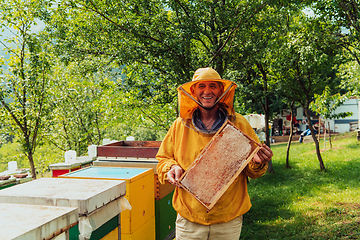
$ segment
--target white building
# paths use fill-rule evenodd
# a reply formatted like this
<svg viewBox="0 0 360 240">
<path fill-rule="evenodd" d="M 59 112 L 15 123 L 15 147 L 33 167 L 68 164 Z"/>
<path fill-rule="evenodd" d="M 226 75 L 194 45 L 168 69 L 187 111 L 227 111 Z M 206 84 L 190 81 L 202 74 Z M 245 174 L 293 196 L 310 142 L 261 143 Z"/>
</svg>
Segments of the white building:
<svg viewBox="0 0 360 240">
<path fill-rule="evenodd" d="M 360 113 L 360 103 L 359 99 L 355 98 L 350 98 L 344 103 L 336 109 L 335 113 L 347 112 L 351 112 L 354 114 L 352 116 L 340 119 L 327 120 L 330 124 L 330 131 L 338 133 L 343 133 L 353 131 L 357 129 L 359 125 Z M 270 127 L 272 131 L 271 130 L 271 135 L 276 136 L 284 134 L 284 124 L 286 117 L 290 114 L 290 110 L 283 110 L 282 114 L 272 119 L 272 123 Z M 258 129 L 265 126 L 265 120 L 264 115 L 258 114 L 249 114 L 251 115 L 244 116 L 249 122 L 254 129 Z M 295 116 L 296 120 L 301 121 L 305 115 L 302 107 L 298 107 L 295 112 Z M 324 117 L 315 113 L 310 111 L 310 115 L 313 124 L 319 121 L 319 117 L 324 122 Z M 298 130 L 301 132 L 307 130 L 307 124 L 301 124 L 300 122 Z M 326 128 L 328 128 L 328 123 L 326 123 Z"/>
<path fill-rule="evenodd" d="M 359 99 L 352 98 L 348 100 L 343 104 L 336 109 L 336 113 L 345 112 L 352 112 L 353 114 L 352 116 L 345 118 L 341 119 L 333 120 L 330 121 L 330 129 L 334 131 L 334 132 L 345 133 L 343 132 L 348 132 L 351 130 L 355 130 L 354 128 L 350 130 L 350 123 L 353 122 L 358 122 L 360 118 L 359 115 Z M 359 125 L 358 123 L 355 127 L 357 128 Z"/>
<path fill-rule="evenodd" d="M 336 109 L 335 113 L 348 112 L 352 112 L 353 114 L 352 116 L 340 119 L 327 120 L 330 124 L 330 130 L 333 132 L 341 133 L 348 132 L 355 130 L 359 125 L 358 123 L 360 118 L 359 113 L 360 115 L 360 103 L 359 99 L 355 98 L 350 98 L 352 99 L 349 99 L 343 104 Z M 299 120 L 303 119 L 304 114 L 303 109 L 304 108 L 300 107 L 296 109 L 296 115 L 295 117 Z M 319 117 L 319 116 L 314 116 L 311 118 L 318 121 Z M 321 114 L 320 117 L 321 120 L 324 120 L 324 118 Z M 357 124 L 351 124 L 349 123 L 355 123 L 353 122 L 357 122 Z M 352 129 L 349 128 L 352 125 Z M 328 127 L 328 123 L 327 126 L 325 127 Z"/>
</svg>

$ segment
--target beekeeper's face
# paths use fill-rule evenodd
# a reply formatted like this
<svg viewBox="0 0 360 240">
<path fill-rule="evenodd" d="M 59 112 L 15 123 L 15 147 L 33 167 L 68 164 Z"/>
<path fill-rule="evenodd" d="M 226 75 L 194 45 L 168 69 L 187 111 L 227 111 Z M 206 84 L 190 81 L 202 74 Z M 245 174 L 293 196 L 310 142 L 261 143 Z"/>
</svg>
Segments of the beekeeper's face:
<svg viewBox="0 0 360 240">
<path fill-rule="evenodd" d="M 215 81 L 200 81 L 202 82 L 196 84 L 194 93 L 198 101 L 205 107 L 212 107 L 217 99 L 221 96 L 222 92 L 223 92 L 222 87 L 219 82 Z"/>
</svg>

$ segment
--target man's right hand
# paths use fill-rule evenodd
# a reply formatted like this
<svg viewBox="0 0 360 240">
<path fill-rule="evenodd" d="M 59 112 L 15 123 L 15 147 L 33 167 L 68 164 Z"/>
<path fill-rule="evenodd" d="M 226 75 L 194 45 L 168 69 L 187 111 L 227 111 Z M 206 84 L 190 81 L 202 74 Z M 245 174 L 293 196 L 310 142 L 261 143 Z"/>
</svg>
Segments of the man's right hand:
<svg viewBox="0 0 360 240">
<path fill-rule="evenodd" d="M 167 173 L 167 179 L 170 184 L 180 187 L 177 183 L 177 182 L 184 172 L 182 168 L 178 165 L 172 165 L 170 169 Z"/>
</svg>

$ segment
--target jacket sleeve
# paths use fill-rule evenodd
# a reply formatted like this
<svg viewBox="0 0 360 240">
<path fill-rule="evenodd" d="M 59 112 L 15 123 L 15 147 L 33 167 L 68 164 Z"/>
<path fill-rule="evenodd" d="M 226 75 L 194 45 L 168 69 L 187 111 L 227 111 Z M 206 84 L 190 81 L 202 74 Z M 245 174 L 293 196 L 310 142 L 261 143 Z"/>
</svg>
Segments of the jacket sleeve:
<svg viewBox="0 0 360 240">
<path fill-rule="evenodd" d="M 267 162 L 266 164 L 261 164 L 255 163 L 252 161 L 250 161 L 248 165 L 245 167 L 244 171 L 245 175 L 253 179 L 256 178 L 261 177 L 267 170 L 268 166 Z"/>
<path fill-rule="evenodd" d="M 169 182 L 165 181 L 167 180 L 167 173 L 170 169 L 172 165 L 177 164 L 179 164 L 175 161 L 174 152 L 174 134 L 173 136 L 175 125 L 174 127 L 174 123 L 169 130 L 161 144 L 158 152 L 156 156 L 156 158 L 158 161 L 157 168 L 157 172 L 159 180 L 161 184 L 165 184 Z"/>
</svg>

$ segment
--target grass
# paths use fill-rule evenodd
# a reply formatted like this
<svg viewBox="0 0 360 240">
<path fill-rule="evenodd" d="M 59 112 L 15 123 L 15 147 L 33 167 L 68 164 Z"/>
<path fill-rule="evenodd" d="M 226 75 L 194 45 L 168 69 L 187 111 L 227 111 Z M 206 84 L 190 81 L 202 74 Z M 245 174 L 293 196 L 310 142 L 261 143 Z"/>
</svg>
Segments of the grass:
<svg viewBox="0 0 360 240">
<path fill-rule="evenodd" d="M 250 211 L 244 215 L 244 219 L 241 239 L 344 239 L 360 239 L 360 143 L 356 139 L 356 132 L 334 136 L 332 143 L 333 149 L 326 141 L 326 150 L 323 152 L 324 144 L 323 140 L 319 141 L 326 172 L 321 172 L 319 162 L 316 155 L 314 143 L 305 143 L 292 142 L 290 150 L 290 163 L 291 169 L 285 169 L 286 149 L 287 143 L 274 145 L 272 147 L 274 154 L 273 160 L 274 174 L 267 173 L 259 179 L 251 179 L 248 188 L 249 194 L 253 205 Z"/>
<path fill-rule="evenodd" d="M 321 153 L 327 172 L 321 172 L 313 143 L 303 143 L 293 142 L 290 151 L 290 163 L 291 169 L 285 169 L 286 147 L 287 143 L 272 145 L 274 155 L 273 160 L 274 174 L 267 173 L 259 179 L 251 179 L 248 188 L 253 206 L 244 217 L 241 239 L 259 240 L 310 239 L 360 239 L 360 143 L 356 139 L 356 132 L 340 135 L 333 137 L 333 149 L 330 150 L 329 142 L 326 142 L 326 150 Z M 36 162 L 38 167 L 45 170 L 39 177 L 50 176 L 47 167 L 50 162 L 61 162 L 64 155 L 43 145 L 36 154 Z M 0 148 L 0 166 L 5 170 L 8 160 L 19 160 L 20 148 L 15 144 L 7 144 Z M 28 167 L 26 160 L 23 156 L 24 160 L 20 163 L 20 167 Z M 324 143 L 321 139 L 319 148 L 323 149 Z"/>
</svg>

